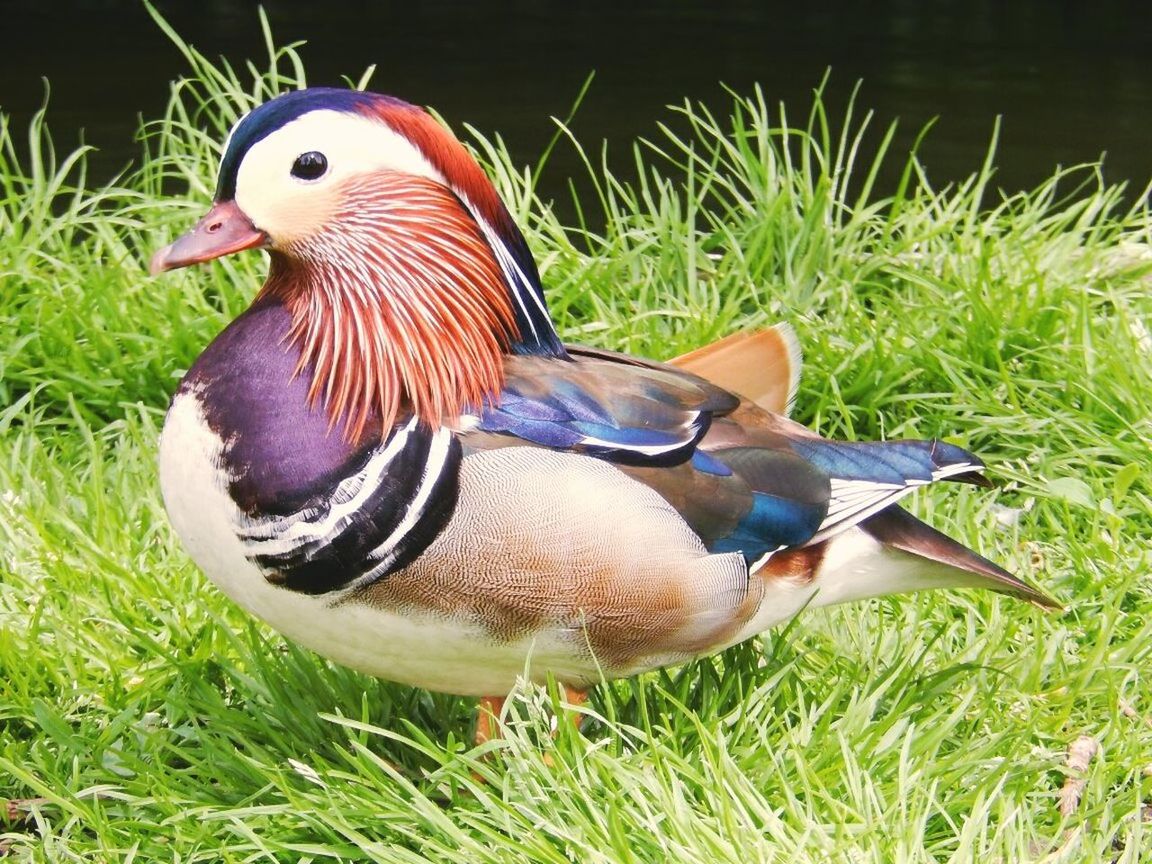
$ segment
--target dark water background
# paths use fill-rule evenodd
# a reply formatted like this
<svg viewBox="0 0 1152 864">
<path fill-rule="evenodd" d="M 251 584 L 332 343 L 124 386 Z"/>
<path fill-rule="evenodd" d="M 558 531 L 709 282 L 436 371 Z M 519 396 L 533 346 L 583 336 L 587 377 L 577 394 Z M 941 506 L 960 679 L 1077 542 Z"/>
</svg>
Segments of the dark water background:
<svg viewBox="0 0 1152 864">
<path fill-rule="evenodd" d="M 573 125 L 580 140 L 593 151 L 607 138 L 619 169 L 628 167 L 627 144 L 669 116 L 664 106 L 690 97 L 725 113 L 730 101 L 719 82 L 746 94 L 759 81 L 771 102 L 783 99 L 799 122 L 821 77 L 831 68 L 831 102 L 835 116 L 858 78 L 864 80 L 859 105 L 875 110 L 882 124 L 900 117 L 898 148 L 906 152 L 919 128 L 935 116 L 941 118 L 921 152 L 934 184 L 964 177 L 979 167 L 997 114 L 1004 117 L 997 182 L 1011 190 L 1034 186 L 1060 166 L 1104 158 L 1105 178 L 1130 181 L 1132 199 L 1152 181 L 1152 3 L 965 0 L 816 3 L 732 2 L 728 3 L 518 2 L 487 4 L 439 0 L 427 3 L 266 0 L 265 6 L 278 42 L 308 40 L 303 52 L 311 84 L 336 83 L 376 63 L 373 87 L 436 108 L 459 129 L 464 122 L 503 135 L 518 161 L 534 161 L 554 131 L 548 116 L 565 114 L 590 71 L 596 80 Z M 101 180 L 139 154 L 133 136 L 138 116 L 157 117 L 164 106 L 169 81 L 186 71 L 182 58 L 135 0 L 0 0 L 0 107 L 12 115 L 18 131 L 43 100 L 43 76 L 51 82 L 49 122 L 61 150 L 83 140 L 100 147 L 93 173 Z M 156 3 L 181 34 L 208 55 L 261 62 L 264 55 L 255 4 L 226 0 L 170 2 Z M 566 175 L 582 172 L 570 149 L 561 147 L 544 178 L 547 193 L 564 200 Z"/>
</svg>

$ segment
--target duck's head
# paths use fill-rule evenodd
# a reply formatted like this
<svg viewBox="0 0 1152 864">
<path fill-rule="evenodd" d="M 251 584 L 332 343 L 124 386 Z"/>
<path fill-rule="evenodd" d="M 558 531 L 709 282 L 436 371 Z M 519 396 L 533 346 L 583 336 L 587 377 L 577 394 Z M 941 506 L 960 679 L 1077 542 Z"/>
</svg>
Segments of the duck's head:
<svg viewBox="0 0 1152 864">
<path fill-rule="evenodd" d="M 484 171 L 461 143 L 425 111 L 393 97 L 352 90 L 312 88 L 285 94 L 253 110 L 235 126 L 226 144 L 213 207 L 191 230 L 155 255 L 150 266 L 154 274 L 256 247 L 269 250 L 273 265 L 261 296 L 277 298 L 293 311 L 295 341 L 301 350 L 301 369 L 312 366 L 314 399 L 324 400 L 333 419 L 359 431 L 370 416 L 379 415 L 387 428 L 406 409 L 433 423 L 497 393 L 501 382 L 500 358 L 505 351 L 564 355 L 544 304 L 538 273 L 523 237 Z"/>
</svg>

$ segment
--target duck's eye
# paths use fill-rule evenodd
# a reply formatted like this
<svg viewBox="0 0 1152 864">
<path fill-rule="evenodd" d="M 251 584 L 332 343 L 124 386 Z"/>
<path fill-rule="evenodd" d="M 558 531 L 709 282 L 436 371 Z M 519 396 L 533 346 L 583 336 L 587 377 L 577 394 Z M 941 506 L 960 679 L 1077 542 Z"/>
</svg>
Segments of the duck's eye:
<svg viewBox="0 0 1152 864">
<path fill-rule="evenodd" d="M 292 176 L 305 180 L 315 180 L 322 176 L 327 171 L 328 165 L 326 157 L 318 151 L 310 151 L 302 154 L 296 158 L 291 169 Z"/>
</svg>

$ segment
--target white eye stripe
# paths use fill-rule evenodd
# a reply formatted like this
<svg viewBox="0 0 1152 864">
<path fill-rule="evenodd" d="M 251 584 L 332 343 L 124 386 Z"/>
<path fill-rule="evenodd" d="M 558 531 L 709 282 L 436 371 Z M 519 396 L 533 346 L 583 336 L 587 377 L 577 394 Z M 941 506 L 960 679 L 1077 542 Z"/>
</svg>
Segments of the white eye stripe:
<svg viewBox="0 0 1152 864">
<path fill-rule="evenodd" d="M 302 239 L 323 228 L 338 203 L 331 195 L 331 189 L 342 180 L 373 171 L 389 170 L 428 178 L 443 184 L 445 179 L 412 142 L 380 120 L 328 109 L 321 109 L 304 114 L 252 144 L 237 168 L 235 200 L 252 221 L 279 243 Z M 291 170 L 301 156 L 315 152 L 322 155 L 327 163 L 325 172 L 311 180 L 295 176 Z"/>
</svg>

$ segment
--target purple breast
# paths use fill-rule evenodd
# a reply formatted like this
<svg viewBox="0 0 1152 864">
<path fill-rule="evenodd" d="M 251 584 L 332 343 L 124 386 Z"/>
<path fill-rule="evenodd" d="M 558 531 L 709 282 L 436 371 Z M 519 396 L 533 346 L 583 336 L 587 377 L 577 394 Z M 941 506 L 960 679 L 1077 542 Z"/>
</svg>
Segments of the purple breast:
<svg viewBox="0 0 1152 864">
<path fill-rule="evenodd" d="M 240 508 L 249 514 L 280 515 L 291 513 L 363 466 L 373 449 L 381 443 L 379 431 L 367 431 L 360 441 L 346 442 L 342 423 L 331 425 L 323 404 L 310 405 L 307 396 L 312 371 L 310 366 L 295 374 L 300 352 L 286 339 L 292 323 L 289 311 L 276 301 L 265 301 L 251 307 L 219 334 L 189 370 L 179 389 L 196 392 L 209 427 L 224 441 L 224 467 L 232 479 L 229 491 Z"/>
</svg>

